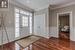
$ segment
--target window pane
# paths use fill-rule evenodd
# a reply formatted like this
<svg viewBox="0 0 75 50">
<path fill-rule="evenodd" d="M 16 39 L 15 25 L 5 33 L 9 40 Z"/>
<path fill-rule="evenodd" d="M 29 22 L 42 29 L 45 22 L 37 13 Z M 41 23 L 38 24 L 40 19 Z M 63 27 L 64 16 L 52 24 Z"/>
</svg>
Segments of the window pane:
<svg viewBox="0 0 75 50">
<path fill-rule="evenodd" d="M 23 26 L 28 26 L 28 17 L 23 16 L 22 19 L 22 26 L 25 27 Z"/>
<path fill-rule="evenodd" d="M 22 10 L 20 10 L 20 13 L 22 14 L 26 13 Z"/>
<path fill-rule="evenodd" d="M 19 37 L 20 36 L 19 33 L 19 17 L 20 13 L 19 15 L 19 9 L 15 9 L 15 37 Z"/>
<path fill-rule="evenodd" d="M 28 17 L 30 13 L 28 11 L 26 15 L 28 15 Z"/>
<path fill-rule="evenodd" d="M 31 16 L 29 17 L 32 17 L 32 13 L 28 14 Z"/>
<path fill-rule="evenodd" d="M 15 7 L 15 12 L 18 12 L 19 14 L 19 9 L 16 9 Z"/>
<path fill-rule="evenodd" d="M 19 26 L 19 23 L 17 23 L 15 24 L 16 30 Z"/>
<path fill-rule="evenodd" d="M 15 13 L 15 16 L 18 17 L 19 17 L 19 13 Z"/>
<path fill-rule="evenodd" d="M 19 22 L 19 17 L 16 17 L 16 22 L 18 20 Z"/>
<path fill-rule="evenodd" d="M 19 37 L 21 35 L 19 34 L 20 30 L 19 31 L 20 27 L 19 29 L 20 25 L 19 23 L 20 21 L 19 22 L 20 16 L 22 17 L 22 22 L 21 20 L 22 24 L 20 24 L 24 27 L 26 27 L 30 28 L 30 33 L 32 33 L 32 13 L 27 11 L 23 11 L 25 10 L 15 8 L 15 37 Z M 28 27 L 29 24 L 30 27 Z M 22 14 L 23 16 L 21 16 Z"/>
<path fill-rule="evenodd" d="M 32 18 L 31 16 L 29 22 L 30 20 L 30 33 L 32 33 Z"/>
<path fill-rule="evenodd" d="M 27 13 L 25 10 L 24 12 L 25 16 Z"/>
</svg>

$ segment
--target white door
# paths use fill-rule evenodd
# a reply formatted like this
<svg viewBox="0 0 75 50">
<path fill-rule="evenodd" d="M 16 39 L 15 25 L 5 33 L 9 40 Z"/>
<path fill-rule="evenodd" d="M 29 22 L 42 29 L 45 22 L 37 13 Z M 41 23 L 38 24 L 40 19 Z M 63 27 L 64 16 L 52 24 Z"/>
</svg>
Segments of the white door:
<svg viewBox="0 0 75 50">
<path fill-rule="evenodd" d="M 46 35 L 45 26 L 45 14 L 41 15 L 38 15 L 34 16 L 34 34 L 39 36 L 46 37 L 47 33 Z"/>
</svg>

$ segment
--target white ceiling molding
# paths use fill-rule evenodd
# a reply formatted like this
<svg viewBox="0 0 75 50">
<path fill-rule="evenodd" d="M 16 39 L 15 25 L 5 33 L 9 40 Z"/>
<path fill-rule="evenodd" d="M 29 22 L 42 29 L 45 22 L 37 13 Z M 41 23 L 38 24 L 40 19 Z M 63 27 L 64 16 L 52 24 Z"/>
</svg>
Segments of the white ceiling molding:
<svg viewBox="0 0 75 50">
<path fill-rule="evenodd" d="M 49 7 L 49 5 L 46 5 L 46 6 L 36 9 L 35 10 L 35 11 L 39 11 L 43 9 L 45 9 Z"/>
<path fill-rule="evenodd" d="M 52 8 L 51 6 L 50 9 L 54 10 L 55 9 L 62 8 L 67 6 L 74 5 L 75 3 L 75 2 L 71 2 L 71 3 L 66 4 L 55 7 Z"/>
<path fill-rule="evenodd" d="M 35 9 L 35 11 L 39 11 L 46 8 L 50 7 L 50 9 L 53 9 L 51 10 L 62 8 L 67 6 L 74 5 L 75 3 L 75 2 L 70 2 L 72 3 L 65 4 L 58 6 L 53 7 L 53 8 L 48 5 L 45 6 L 37 9 Z"/>
<path fill-rule="evenodd" d="M 41 4 L 39 3 L 39 4 L 36 4 L 37 2 L 35 3 L 35 2 L 33 2 L 34 4 L 32 4 L 32 1 L 31 4 L 30 3 L 29 4 L 27 4 L 26 5 L 24 4 L 26 2 L 25 0 L 22 0 L 22 3 L 21 0 L 14 0 L 14 1 L 16 1 L 16 3 L 13 2 L 13 4 L 17 5 L 21 7 L 21 5 L 24 5 L 25 9 L 32 9 L 33 11 L 40 11 L 40 10 L 50 7 L 50 9 L 58 9 L 58 8 L 62 8 L 63 7 L 69 6 L 75 4 L 75 2 L 72 1 L 72 2 L 70 2 L 65 4 L 62 4 L 60 5 L 61 4 L 57 5 L 57 1 L 55 1 L 56 4 L 55 5 L 57 6 L 53 6 L 54 4 L 53 3 L 55 2 L 53 1 L 50 3 L 48 1 L 50 1 L 50 0 L 47 0 L 46 4 L 45 2 Z M 51 4 L 53 7 L 49 6 L 49 4 Z M 11 3 L 13 0 L 11 0 Z M 32 0 L 35 1 L 35 0 Z M 18 2 L 18 1 L 20 1 Z M 19 3 L 17 4 L 17 3 Z M 22 4 L 20 5 L 20 4 Z M 29 5 L 27 6 L 27 5 Z M 24 2 L 25 1 L 25 2 Z M 39 2 L 39 1 L 38 1 Z M 51 3 L 52 3 L 52 4 Z M 32 4 L 32 5 L 31 4 Z"/>
<path fill-rule="evenodd" d="M 16 7 L 27 10 L 31 12 L 35 11 L 34 10 L 20 3 L 15 0 L 11 0 L 10 3 L 11 4 L 15 6 Z"/>
<path fill-rule="evenodd" d="M 33 9 L 36 11 L 37 11 L 45 7 L 48 7 L 49 3 L 50 0 L 30 0 L 30 3 L 26 3 L 28 2 L 25 0 L 20 1 L 22 0 L 15 0 L 20 3 Z M 42 3 L 42 1 L 43 1 L 43 2 Z"/>
</svg>

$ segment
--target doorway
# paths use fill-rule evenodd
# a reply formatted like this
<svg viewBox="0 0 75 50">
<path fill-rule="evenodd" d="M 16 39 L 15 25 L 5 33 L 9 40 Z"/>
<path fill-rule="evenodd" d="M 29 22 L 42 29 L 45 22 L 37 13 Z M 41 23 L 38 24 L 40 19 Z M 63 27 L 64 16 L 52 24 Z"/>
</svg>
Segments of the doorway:
<svg viewBox="0 0 75 50">
<path fill-rule="evenodd" d="M 57 16 L 57 26 L 58 30 L 57 28 L 58 37 L 61 39 L 66 39 L 70 40 L 70 36 L 72 35 L 70 35 L 72 31 L 71 29 L 72 27 L 72 13 L 70 12 L 66 12 L 68 13 L 58 13 Z"/>
<path fill-rule="evenodd" d="M 68 14 L 63 14 L 59 15 L 59 38 L 70 39 L 70 20 L 69 19 L 70 15 Z"/>
</svg>

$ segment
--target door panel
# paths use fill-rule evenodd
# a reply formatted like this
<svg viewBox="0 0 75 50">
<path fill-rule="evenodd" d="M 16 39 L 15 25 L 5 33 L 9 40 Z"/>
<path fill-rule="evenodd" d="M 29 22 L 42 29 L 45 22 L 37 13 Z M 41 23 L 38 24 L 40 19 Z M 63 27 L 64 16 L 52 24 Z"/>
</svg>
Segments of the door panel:
<svg viewBox="0 0 75 50">
<path fill-rule="evenodd" d="M 35 35 L 42 36 L 43 37 L 47 37 L 48 35 L 46 32 L 45 19 L 45 14 L 41 14 L 43 15 L 36 15 L 34 18 L 34 31 Z"/>
</svg>

